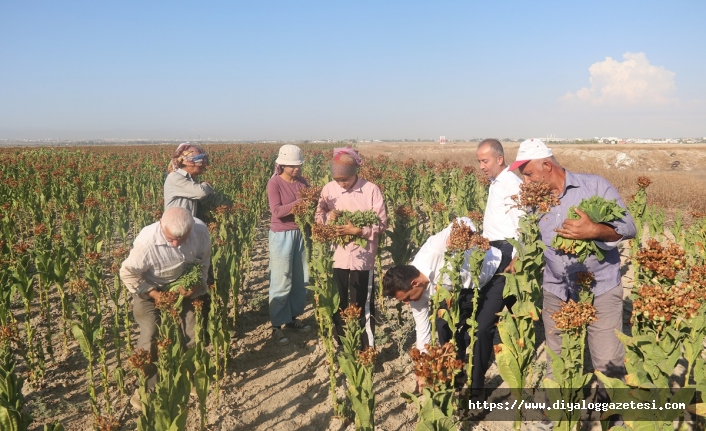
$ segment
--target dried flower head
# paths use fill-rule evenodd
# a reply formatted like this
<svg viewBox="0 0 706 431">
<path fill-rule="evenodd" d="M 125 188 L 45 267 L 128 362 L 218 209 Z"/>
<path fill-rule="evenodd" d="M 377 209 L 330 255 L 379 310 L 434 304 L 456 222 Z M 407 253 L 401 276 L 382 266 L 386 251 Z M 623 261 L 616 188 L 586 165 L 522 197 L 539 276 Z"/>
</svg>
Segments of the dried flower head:
<svg viewBox="0 0 706 431">
<path fill-rule="evenodd" d="M 377 356 L 377 352 L 374 347 L 369 347 L 365 350 L 357 353 L 359 363 L 364 366 L 370 366 L 374 365 L 375 360 Z"/>
<path fill-rule="evenodd" d="M 463 361 L 456 359 L 455 347 L 450 342 L 442 346 L 434 346 L 424 345 L 428 353 L 422 353 L 415 347 L 411 348 L 410 355 L 414 363 L 415 375 L 424 379 L 424 385 L 435 390 L 439 390 L 447 386 L 451 381 L 454 375 L 458 373 L 463 367 Z"/>
<path fill-rule="evenodd" d="M 118 263 L 112 263 L 110 269 L 111 274 L 115 275 L 119 274 L 120 269 L 120 265 L 116 264 Z"/>
<path fill-rule="evenodd" d="M 109 417 L 99 415 L 95 417 L 95 427 L 100 431 L 115 431 L 119 429 L 119 423 L 116 419 Z"/>
<path fill-rule="evenodd" d="M 442 213 L 446 212 L 448 208 L 446 204 L 441 202 L 437 202 L 433 204 L 431 208 L 431 212 L 436 213 Z"/>
<path fill-rule="evenodd" d="M 313 187 L 303 188 L 299 190 L 299 199 L 309 202 L 318 202 L 321 192 L 323 188 L 319 186 L 311 186 Z"/>
<path fill-rule="evenodd" d="M 651 179 L 645 176 L 639 176 L 637 180 L 637 185 L 641 188 L 647 188 L 651 183 L 652 182 Z"/>
<path fill-rule="evenodd" d="M 572 332 L 577 330 L 596 321 L 597 321 L 596 310 L 593 305 L 586 302 L 575 302 L 569 298 L 569 301 L 563 304 L 558 311 L 553 314 L 552 317 L 557 328 L 566 331 Z"/>
<path fill-rule="evenodd" d="M 482 212 L 476 211 L 469 211 L 467 215 L 467 217 L 471 219 L 477 226 L 482 224 L 484 220 L 484 215 Z"/>
<path fill-rule="evenodd" d="M 672 243 L 665 248 L 656 239 L 649 239 L 646 246 L 638 252 L 636 260 L 641 268 L 654 276 L 665 278 L 669 280 L 674 280 L 678 272 L 685 268 L 685 252 L 679 245 Z"/>
<path fill-rule="evenodd" d="M 312 212 L 313 208 L 310 202 L 304 201 L 305 200 L 300 200 L 293 205 L 291 209 L 291 214 L 298 216 L 305 215 Z"/>
<path fill-rule="evenodd" d="M 84 207 L 89 208 L 96 208 L 100 206 L 100 202 L 96 199 L 92 197 L 90 197 L 85 199 L 83 203 Z"/>
<path fill-rule="evenodd" d="M 157 341 L 157 345 L 158 351 L 166 351 L 173 343 L 173 341 L 169 338 L 163 338 Z"/>
<path fill-rule="evenodd" d="M 592 286 L 595 281 L 595 277 L 593 273 L 588 271 L 582 271 L 577 273 L 577 284 L 581 289 L 586 290 L 591 290 Z"/>
<path fill-rule="evenodd" d="M 31 247 L 29 243 L 23 242 L 16 242 L 12 247 L 15 253 L 19 254 L 23 254 L 27 252 Z"/>
<path fill-rule="evenodd" d="M 312 226 L 312 241 L 322 243 L 334 241 L 337 235 L 336 227 L 333 225 L 316 224 Z"/>
<path fill-rule="evenodd" d="M 135 352 L 128 358 L 130 364 L 133 369 L 138 370 L 144 372 L 145 366 L 151 363 L 151 354 L 146 350 L 138 348 L 133 351 Z"/>
<path fill-rule="evenodd" d="M 89 285 L 87 281 L 83 279 L 74 279 L 69 281 L 69 292 L 73 294 L 78 294 L 85 291 L 89 289 Z"/>
<path fill-rule="evenodd" d="M 349 325 L 359 321 L 359 317 L 360 319 L 361 308 L 354 304 L 350 304 L 347 308 L 342 311 L 341 314 L 342 319 Z"/>
<path fill-rule="evenodd" d="M 196 312 L 202 312 L 203 308 L 204 302 L 203 300 L 194 300 L 192 303 L 193 306 Z"/>
<path fill-rule="evenodd" d="M 682 317 L 688 319 L 697 315 L 701 306 L 704 290 L 703 286 L 694 286 L 688 283 L 682 283 L 676 286 L 656 286 L 644 285 L 639 288 L 637 293 L 638 297 L 633 302 L 632 320 L 645 321 L 650 321 L 660 324 L 666 322 L 670 322 L 676 317 Z"/>
<path fill-rule="evenodd" d="M 37 223 L 39 224 L 35 225 L 33 231 L 34 231 L 34 235 L 38 235 L 37 236 L 46 234 L 48 231 L 47 226 L 43 223 Z"/>
<path fill-rule="evenodd" d="M 13 343 L 17 344 L 21 341 L 16 323 L 10 322 L 6 325 L 0 326 L 0 345 L 7 343 Z"/>
<path fill-rule="evenodd" d="M 693 285 L 697 286 L 701 286 L 702 288 L 706 290 L 706 265 L 701 265 L 699 266 L 692 266 L 689 270 L 689 275 L 688 282 Z"/>
<path fill-rule="evenodd" d="M 490 247 L 489 241 L 473 230 L 467 225 L 459 220 L 455 220 L 452 225 L 451 234 L 450 232 L 448 250 L 463 251 L 475 248 L 485 251 L 489 249 Z"/>
<path fill-rule="evenodd" d="M 514 207 L 521 209 L 527 213 L 536 214 L 549 212 L 551 207 L 559 205 L 560 201 L 557 196 L 552 193 L 551 186 L 542 180 L 537 182 L 523 182 L 520 186 L 520 193 L 511 197 L 515 203 Z"/>
<path fill-rule="evenodd" d="M 121 261 L 125 259 L 128 255 L 130 250 L 127 247 L 119 246 L 113 250 L 112 255 L 116 260 Z"/>
<path fill-rule="evenodd" d="M 417 218 L 418 215 L 411 205 L 400 205 L 395 209 L 395 213 L 399 218 L 404 219 L 412 219 Z"/>
<path fill-rule="evenodd" d="M 100 262 L 101 257 L 100 253 L 94 252 L 86 252 L 84 255 L 87 263 L 91 265 L 93 265 Z"/>
<path fill-rule="evenodd" d="M 155 307 L 161 311 L 168 313 L 173 319 L 178 320 L 179 318 L 179 313 L 175 306 L 176 302 L 180 295 L 178 291 L 167 291 L 161 293 L 155 301 Z"/>
<path fill-rule="evenodd" d="M 381 179 L 383 175 L 382 171 L 374 165 L 365 165 L 360 168 L 358 175 L 362 178 L 370 182 L 374 183 L 378 183 Z"/>
</svg>

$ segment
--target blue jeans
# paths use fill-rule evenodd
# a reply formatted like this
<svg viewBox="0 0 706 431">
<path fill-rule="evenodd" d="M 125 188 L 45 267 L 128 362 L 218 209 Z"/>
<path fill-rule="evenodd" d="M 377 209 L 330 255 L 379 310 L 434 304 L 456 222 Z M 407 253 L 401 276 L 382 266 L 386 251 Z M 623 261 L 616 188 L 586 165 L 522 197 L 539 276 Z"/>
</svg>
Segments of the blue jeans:
<svg viewBox="0 0 706 431">
<path fill-rule="evenodd" d="M 292 322 L 295 318 L 303 313 L 306 303 L 307 290 L 305 286 L 309 283 L 308 269 L 306 262 L 306 253 L 302 235 L 299 230 L 292 230 L 281 232 L 274 232 L 270 230 L 269 235 L 270 274 L 269 303 L 270 319 L 273 326 L 277 327 Z"/>
</svg>

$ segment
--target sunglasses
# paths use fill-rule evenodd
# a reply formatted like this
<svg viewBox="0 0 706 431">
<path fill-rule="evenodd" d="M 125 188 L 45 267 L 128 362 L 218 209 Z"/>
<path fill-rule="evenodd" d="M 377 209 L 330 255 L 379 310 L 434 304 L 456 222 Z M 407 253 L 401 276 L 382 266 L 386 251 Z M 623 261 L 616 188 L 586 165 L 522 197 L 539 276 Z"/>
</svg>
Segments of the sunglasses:
<svg viewBox="0 0 706 431">
<path fill-rule="evenodd" d="M 201 163 L 207 164 L 209 163 L 209 159 L 207 154 L 202 153 L 194 156 L 190 158 L 190 161 L 194 163 L 198 163 L 203 162 Z"/>
</svg>

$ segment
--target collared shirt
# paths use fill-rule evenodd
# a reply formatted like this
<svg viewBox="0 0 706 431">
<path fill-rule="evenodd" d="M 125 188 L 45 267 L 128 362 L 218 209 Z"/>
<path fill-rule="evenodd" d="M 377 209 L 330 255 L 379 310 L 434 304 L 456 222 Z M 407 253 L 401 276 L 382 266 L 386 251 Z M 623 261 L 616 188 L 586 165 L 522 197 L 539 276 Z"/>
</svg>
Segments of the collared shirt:
<svg viewBox="0 0 706 431">
<path fill-rule="evenodd" d="M 195 219 L 195 223 L 185 242 L 177 247 L 168 242 L 163 233 L 159 221 L 143 228 L 135 239 L 132 250 L 127 258 L 122 264 L 120 271 L 120 278 L 131 293 L 143 294 L 155 289 L 160 289 L 180 277 L 184 271 L 186 265 L 192 263 L 202 263 L 202 286 L 192 296 L 196 297 L 205 294 L 207 290 L 207 278 L 211 257 L 211 247 L 209 234 L 206 226 L 200 219 Z"/>
<path fill-rule="evenodd" d="M 440 272 L 444 265 L 448 239 L 451 233 L 452 223 L 447 228 L 429 238 L 420 249 L 411 264 L 431 281 L 418 301 L 409 301 L 415 322 L 416 338 L 416 346 L 421 351 L 425 351 L 424 345 L 429 343 L 431 338 L 431 324 L 429 320 L 430 304 L 430 299 L 434 294 L 441 277 Z M 499 266 L 503 255 L 496 247 L 491 247 L 486 253 L 482 265 L 480 277 L 480 285 L 483 286 L 492 278 Z M 468 260 L 473 251 L 466 251 L 461 273 L 463 288 L 471 288 L 472 280 Z M 450 291 L 452 287 L 449 277 L 445 275 L 441 284 L 445 288 Z M 470 219 L 463 217 L 458 219 L 476 231 L 475 227 Z"/>
<path fill-rule="evenodd" d="M 497 177 L 492 180 L 489 191 L 487 203 L 484 214 L 483 225 L 483 236 L 490 241 L 505 240 L 508 238 L 518 239 L 518 235 L 517 231 L 519 224 L 519 219 L 525 214 L 521 210 L 513 207 L 515 204 L 511 197 L 520 193 L 520 185 L 523 181 L 506 167 Z"/>
<path fill-rule="evenodd" d="M 343 245 L 336 245 L 334 253 L 334 268 L 356 270 L 370 270 L 374 268 L 380 233 L 385 231 L 387 227 L 387 218 L 385 206 L 381 191 L 376 185 L 358 177 L 358 180 L 350 190 L 344 190 L 336 181 L 331 181 L 323 187 L 316 212 L 316 223 L 326 223 L 329 212 L 336 210 L 360 211 L 373 210 L 379 218 L 379 224 L 363 227 L 361 237 L 367 239 L 366 247 L 361 247 L 353 242 Z"/>
<path fill-rule="evenodd" d="M 572 173 L 566 170 L 565 186 L 560 198 L 560 205 L 553 207 L 549 213 L 542 215 L 539 224 L 542 240 L 547 247 L 545 254 L 545 266 L 543 278 L 543 288 L 565 301 L 570 297 L 576 299 L 578 286 L 576 285 L 577 273 L 588 271 L 595 275 L 594 295 L 599 296 L 621 283 L 620 262 L 620 253 L 616 246 L 621 240 L 633 238 L 637 233 L 634 221 L 617 190 L 604 178 L 594 175 Z M 576 257 L 559 252 L 550 246 L 556 234 L 555 229 L 561 227 L 571 206 L 578 206 L 582 199 L 587 199 L 595 195 L 599 196 L 607 200 L 616 200 L 619 206 L 626 209 L 626 214 L 623 218 L 609 223 L 622 238 L 618 241 L 607 243 L 596 240 L 596 245 L 605 250 L 605 258 L 600 263 L 595 256 L 589 256 L 583 263 L 579 263 Z"/>
<path fill-rule="evenodd" d="M 166 176 L 164 187 L 164 210 L 173 207 L 179 207 L 187 209 L 194 217 L 196 215 L 197 205 L 197 200 L 205 197 L 213 193 L 213 189 L 209 184 L 196 182 L 194 178 L 187 172 L 182 169 L 177 169 Z"/>
</svg>

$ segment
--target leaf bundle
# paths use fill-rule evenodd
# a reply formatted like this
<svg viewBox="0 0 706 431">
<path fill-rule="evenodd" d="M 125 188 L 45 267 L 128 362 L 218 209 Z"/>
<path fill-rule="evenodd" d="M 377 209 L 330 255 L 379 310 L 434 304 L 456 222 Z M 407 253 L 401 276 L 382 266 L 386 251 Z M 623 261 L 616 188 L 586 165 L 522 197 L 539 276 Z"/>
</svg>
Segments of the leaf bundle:
<svg viewBox="0 0 706 431">
<path fill-rule="evenodd" d="M 626 210 L 617 204 L 615 199 L 609 201 L 599 196 L 592 196 L 591 198 L 582 200 L 578 206 L 570 206 L 566 219 L 573 220 L 577 220 L 581 217 L 576 213 L 575 208 L 577 208 L 584 212 L 594 223 L 606 223 L 617 220 L 625 216 Z M 552 242 L 552 247 L 565 253 L 569 254 L 576 255 L 580 263 L 584 262 L 587 257 L 594 254 L 600 262 L 605 258 L 603 250 L 597 246 L 593 240 L 568 239 L 557 235 Z"/>
<path fill-rule="evenodd" d="M 344 210 L 333 222 L 334 225 L 339 226 L 343 226 L 349 221 L 355 226 L 359 228 L 367 226 L 371 226 L 379 223 L 379 219 L 374 210 L 358 211 L 352 211 Z M 334 239 L 334 243 L 344 245 L 353 241 L 359 246 L 364 248 L 367 244 L 367 239 L 352 235 L 344 235 L 342 236 L 338 236 Z"/>
</svg>

